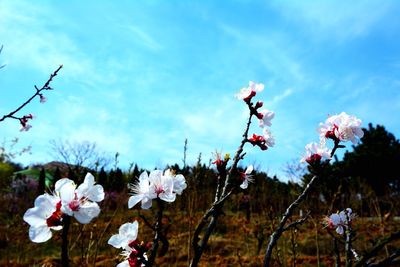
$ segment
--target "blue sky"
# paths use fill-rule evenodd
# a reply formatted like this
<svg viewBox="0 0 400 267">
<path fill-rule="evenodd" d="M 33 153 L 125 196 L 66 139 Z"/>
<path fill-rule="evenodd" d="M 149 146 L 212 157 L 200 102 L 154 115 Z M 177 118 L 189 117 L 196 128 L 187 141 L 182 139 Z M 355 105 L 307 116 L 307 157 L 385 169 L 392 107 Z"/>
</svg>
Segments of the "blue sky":
<svg viewBox="0 0 400 267">
<path fill-rule="evenodd" d="M 208 162 L 216 150 L 233 154 L 239 144 L 245 124 L 246 106 L 233 95 L 250 80 L 265 84 L 265 90 L 256 97 L 264 101 L 265 107 L 276 113 L 271 129 L 276 141 L 276 146 L 264 152 L 246 145 L 247 156 L 243 164 L 253 163 L 260 169 L 285 180 L 283 169 L 288 162 L 301 159 L 306 143 L 319 140 L 315 128 L 329 115 L 344 111 L 362 119 L 366 127 L 369 122 L 383 125 L 396 136 L 400 137 L 400 122 L 397 118 L 400 110 L 400 1 L 250 1 L 32 1 L 0 0 L 0 44 L 5 45 L 0 57 L 0 65 L 7 64 L 0 72 L 0 115 L 7 114 L 33 93 L 33 85 L 41 86 L 60 63 L 65 66 L 52 84 L 55 90 L 45 94 L 48 100 L 44 105 L 35 100 L 19 114 L 33 113 L 36 117 L 29 132 L 20 133 L 18 121 L 8 120 L 0 124 L 0 137 L 6 141 L 18 136 L 19 146 L 32 145 L 32 153 L 23 155 L 15 160 L 28 164 L 52 160 L 49 140 L 94 141 L 100 150 L 110 154 L 120 153 L 120 166 L 126 169 L 131 161 L 147 168 L 163 168 L 166 164 L 182 163 L 184 139 L 188 138 L 188 163 L 193 164 L 201 151 L 204 162 Z M 253 132 L 262 132 L 254 126 Z"/>
</svg>

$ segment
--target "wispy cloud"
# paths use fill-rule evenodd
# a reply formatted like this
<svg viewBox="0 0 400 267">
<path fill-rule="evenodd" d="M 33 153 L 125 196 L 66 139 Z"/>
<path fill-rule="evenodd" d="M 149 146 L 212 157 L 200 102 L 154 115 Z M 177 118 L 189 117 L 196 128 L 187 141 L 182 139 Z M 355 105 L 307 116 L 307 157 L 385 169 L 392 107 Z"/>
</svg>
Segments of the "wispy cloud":
<svg viewBox="0 0 400 267">
<path fill-rule="evenodd" d="M 274 5 L 288 20 L 292 20 L 305 31 L 312 33 L 316 39 L 327 38 L 341 42 L 349 39 L 361 37 L 369 34 L 374 25 L 384 19 L 388 12 L 392 11 L 395 1 L 352 1 L 350 5 L 348 2 L 340 1 L 293 1 L 285 2 L 275 1 Z"/>
</svg>

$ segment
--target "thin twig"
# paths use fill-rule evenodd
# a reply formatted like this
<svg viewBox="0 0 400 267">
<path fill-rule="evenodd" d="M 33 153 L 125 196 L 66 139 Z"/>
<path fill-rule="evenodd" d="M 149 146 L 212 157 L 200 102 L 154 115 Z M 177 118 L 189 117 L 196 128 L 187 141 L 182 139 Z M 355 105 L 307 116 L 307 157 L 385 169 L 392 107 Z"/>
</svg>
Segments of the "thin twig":
<svg viewBox="0 0 400 267">
<path fill-rule="evenodd" d="M 203 216 L 200 222 L 196 228 L 193 237 L 192 244 L 194 251 L 194 255 L 192 260 L 189 266 L 193 267 L 197 266 L 199 261 L 211 235 L 217 223 L 218 218 L 221 214 L 224 203 L 232 193 L 233 189 L 228 190 L 230 183 L 230 178 L 233 170 L 236 170 L 238 162 L 242 159 L 242 154 L 244 146 L 247 141 L 248 132 L 250 127 L 251 121 L 253 114 L 251 111 L 250 113 L 243 136 L 241 143 L 233 158 L 233 162 L 227 174 L 221 175 L 220 177 L 225 175 L 225 183 L 221 195 L 219 195 L 220 181 L 217 183 L 219 184 L 217 190 L 215 200 L 211 207 Z M 201 240 L 199 236 L 203 229 L 206 225 L 211 215 L 211 218 L 209 223 Z"/>
<path fill-rule="evenodd" d="M 294 210 L 306 197 L 311 189 L 313 184 L 317 181 L 318 176 L 314 176 L 307 185 L 303 192 L 299 195 L 297 199 L 288 207 L 284 214 L 275 232 L 271 235 L 269 244 L 268 245 L 265 255 L 264 260 L 264 267 L 268 267 L 271 259 L 272 253 L 272 251 L 276 244 L 278 240 L 284 231 L 286 222 L 291 216 Z"/>
<path fill-rule="evenodd" d="M 50 76 L 49 78 L 44 85 L 40 88 L 39 88 L 35 85 L 36 92 L 27 100 L 17 108 L 13 111 L 8 114 L 4 115 L 1 119 L 0 117 L 0 122 L 5 120 L 7 118 L 17 119 L 19 120 L 21 118 L 14 116 L 14 115 L 28 104 L 37 96 L 41 95 L 41 92 L 44 90 L 52 90 L 52 89 L 49 85 L 52 80 L 58 73 L 63 66 L 64 65 L 60 65 Z"/>
<path fill-rule="evenodd" d="M 298 225 L 302 225 L 308 218 L 311 213 L 310 210 L 304 217 L 295 221 L 291 223 L 285 227 L 284 227 L 283 231 L 285 231 L 290 230 L 288 229 L 295 227 L 296 229 Z"/>
<path fill-rule="evenodd" d="M 385 245 L 395 240 L 400 239 L 400 231 L 396 231 L 398 232 L 393 233 L 389 236 L 381 239 L 379 240 L 378 241 L 376 245 L 364 254 L 361 257 L 359 261 L 355 263 L 354 267 L 361 267 L 365 265 L 368 261 L 370 259 L 376 255 Z"/>
</svg>

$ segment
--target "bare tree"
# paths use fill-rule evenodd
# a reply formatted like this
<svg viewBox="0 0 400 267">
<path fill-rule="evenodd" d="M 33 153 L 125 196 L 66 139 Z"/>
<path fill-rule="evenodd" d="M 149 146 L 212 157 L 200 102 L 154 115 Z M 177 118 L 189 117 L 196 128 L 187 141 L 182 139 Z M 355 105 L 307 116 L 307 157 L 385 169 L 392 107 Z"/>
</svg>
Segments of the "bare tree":
<svg viewBox="0 0 400 267">
<path fill-rule="evenodd" d="M 87 141 L 80 142 L 76 142 L 72 143 L 68 141 L 56 140 L 51 140 L 50 143 L 52 151 L 52 154 L 56 160 L 60 161 L 67 164 L 70 172 L 71 170 L 76 174 L 80 173 L 88 169 L 97 171 L 100 167 L 107 167 L 111 163 L 112 159 L 106 156 L 105 153 L 99 151 L 95 143 Z"/>
</svg>

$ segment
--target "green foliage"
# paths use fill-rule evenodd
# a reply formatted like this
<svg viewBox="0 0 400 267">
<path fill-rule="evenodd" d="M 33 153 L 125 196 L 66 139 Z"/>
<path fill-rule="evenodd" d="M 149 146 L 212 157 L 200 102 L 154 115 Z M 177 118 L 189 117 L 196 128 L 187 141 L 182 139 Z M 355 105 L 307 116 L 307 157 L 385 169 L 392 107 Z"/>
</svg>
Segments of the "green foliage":
<svg viewBox="0 0 400 267">
<path fill-rule="evenodd" d="M 354 147 L 354 151 L 346 153 L 344 157 L 344 169 L 347 176 L 355 178 L 358 177 L 373 189 L 377 196 L 382 196 L 386 194 L 397 193 L 400 191 L 400 173 L 398 167 L 400 163 L 400 142 L 382 126 L 378 125 L 374 127 L 369 123 L 369 128 L 364 130 L 364 136 L 358 146 Z"/>
</svg>

